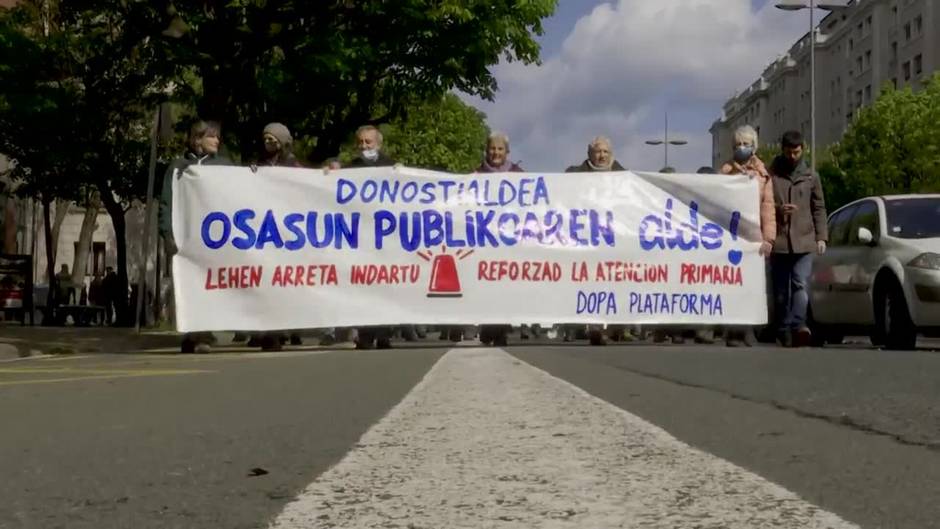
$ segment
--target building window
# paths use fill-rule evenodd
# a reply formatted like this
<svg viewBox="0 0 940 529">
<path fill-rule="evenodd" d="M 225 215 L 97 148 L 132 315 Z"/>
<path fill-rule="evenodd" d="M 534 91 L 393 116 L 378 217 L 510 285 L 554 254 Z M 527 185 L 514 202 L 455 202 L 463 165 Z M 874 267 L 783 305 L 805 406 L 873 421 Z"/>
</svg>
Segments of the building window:
<svg viewBox="0 0 940 529">
<path fill-rule="evenodd" d="M 902 67 L 904 80 L 909 81 L 911 77 L 911 65 L 910 61 L 904 63 Z"/>
<path fill-rule="evenodd" d="M 856 107 L 861 107 L 863 104 L 863 92 L 859 89 L 856 94 Z"/>
<path fill-rule="evenodd" d="M 915 19 L 914 24 L 914 35 L 918 35 L 922 34 L 923 28 L 923 19 L 922 15 L 918 15 Z"/>
<path fill-rule="evenodd" d="M 914 59 L 914 73 L 920 75 L 923 71 L 923 64 L 922 55 L 918 54 Z"/>
<path fill-rule="evenodd" d="M 896 62 L 898 58 L 898 44 L 897 42 L 893 42 L 891 46 L 892 56 L 892 62 Z"/>
<path fill-rule="evenodd" d="M 872 99 L 872 92 L 871 85 L 867 85 L 865 89 L 865 102 L 866 104 L 870 104 Z"/>
<path fill-rule="evenodd" d="M 859 56 L 856 61 L 856 67 L 859 74 L 862 73 L 863 69 L 863 60 L 862 56 Z"/>
<path fill-rule="evenodd" d="M 865 68 L 869 68 L 871 65 L 872 52 L 869 50 L 870 51 L 866 51 L 865 56 L 864 64 Z"/>
<path fill-rule="evenodd" d="M 854 50 L 854 39 L 849 38 L 851 39 L 849 39 L 848 51 L 850 52 Z"/>
<path fill-rule="evenodd" d="M 898 80 L 895 76 L 891 81 L 894 88 L 897 89 L 898 87 Z"/>
<path fill-rule="evenodd" d="M 906 41 L 910 41 L 912 37 L 911 23 L 906 23 L 904 27 L 904 32 Z"/>
</svg>

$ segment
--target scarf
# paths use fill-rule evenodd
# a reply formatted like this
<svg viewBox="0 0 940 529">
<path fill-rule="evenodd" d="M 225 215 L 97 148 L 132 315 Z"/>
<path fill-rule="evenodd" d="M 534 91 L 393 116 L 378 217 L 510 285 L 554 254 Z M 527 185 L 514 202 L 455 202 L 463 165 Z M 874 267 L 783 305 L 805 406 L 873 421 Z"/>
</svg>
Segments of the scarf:
<svg viewBox="0 0 940 529">
<path fill-rule="evenodd" d="M 508 159 L 500 166 L 491 166 L 488 160 L 484 159 L 483 164 L 487 171 L 497 173 L 510 172 L 514 164 Z"/>
</svg>

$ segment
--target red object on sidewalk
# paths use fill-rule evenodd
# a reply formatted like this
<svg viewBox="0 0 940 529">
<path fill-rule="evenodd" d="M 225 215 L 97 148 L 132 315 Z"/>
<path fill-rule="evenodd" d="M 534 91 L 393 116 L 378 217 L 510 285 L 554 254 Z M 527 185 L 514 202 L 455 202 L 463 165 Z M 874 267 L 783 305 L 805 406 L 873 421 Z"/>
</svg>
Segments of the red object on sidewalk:
<svg viewBox="0 0 940 529">
<path fill-rule="evenodd" d="M 432 270 L 429 288 L 428 297 L 462 297 L 461 288 L 455 259 L 453 255 L 445 254 L 435 256 L 432 265 Z"/>
</svg>

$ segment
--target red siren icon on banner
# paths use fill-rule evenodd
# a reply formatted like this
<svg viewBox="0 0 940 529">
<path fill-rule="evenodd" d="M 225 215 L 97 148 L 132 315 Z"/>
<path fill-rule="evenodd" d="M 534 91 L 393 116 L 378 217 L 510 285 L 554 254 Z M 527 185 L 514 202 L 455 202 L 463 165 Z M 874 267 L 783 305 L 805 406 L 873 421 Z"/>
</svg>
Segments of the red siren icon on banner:
<svg viewBox="0 0 940 529">
<path fill-rule="evenodd" d="M 466 252 L 460 250 L 454 255 L 446 254 L 446 247 L 442 247 L 442 254 L 434 256 L 429 252 L 418 252 L 418 256 L 431 263 L 431 273 L 427 297 L 434 298 L 457 298 L 462 296 L 457 264 L 458 259 L 462 260 L 472 254 L 473 250 Z"/>
</svg>

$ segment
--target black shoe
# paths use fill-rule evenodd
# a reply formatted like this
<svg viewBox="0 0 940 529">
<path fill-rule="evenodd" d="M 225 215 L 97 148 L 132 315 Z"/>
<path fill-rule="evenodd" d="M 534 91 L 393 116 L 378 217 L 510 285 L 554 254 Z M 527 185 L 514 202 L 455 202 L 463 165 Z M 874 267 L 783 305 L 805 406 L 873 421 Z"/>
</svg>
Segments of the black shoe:
<svg viewBox="0 0 940 529">
<path fill-rule="evenodd" d="M 182 342 L 180 350 L 181 354 L 191 354 L 195 353 L 196 343 L 193 339 L 185 338 Z"/>
<path fill-rule="evenodd" d="M 265 335 L 261 340 L 261 351 L 271 352 L 282 351 L 282 342 L 280 336 Z"/>
<path fill-rule="evenodd" d="M 789 331 L 785 331 L 778 334 L 778 342 L 782 347 L 787 348 L 793 348 L 794 346 L 793 333 Z"/>
<path fill-rule="evenodd" d="M 602 331 L 591 331 L 589 334 L 589 339 L 590 345 L 595 346 L 604 346 L 607 344 L 607 340 Z"/>
<path fill-rule="evenodd" d="M 299 335 L 293 334 L 290 337 L 290 345 L 294 346 L 298 346 L 303 345 L 303 341 L 302 339 Z"/>
<path fill-rule="evenodd" d="M 391 349 L 392 347 L 391 342 L 389 338 L 378 338 L 376 341 L 376 347 L 379 349 Z"/>
</svg>

